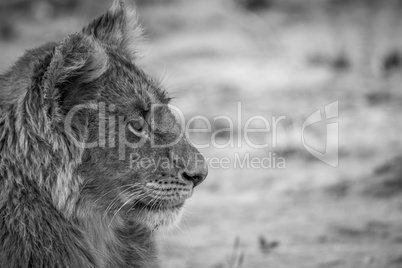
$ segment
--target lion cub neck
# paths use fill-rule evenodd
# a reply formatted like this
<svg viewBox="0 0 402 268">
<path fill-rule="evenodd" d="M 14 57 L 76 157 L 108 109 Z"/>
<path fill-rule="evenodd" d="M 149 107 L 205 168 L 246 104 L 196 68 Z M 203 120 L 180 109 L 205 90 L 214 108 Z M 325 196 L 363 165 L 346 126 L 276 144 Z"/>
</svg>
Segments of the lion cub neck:
<svg viewBox="0 0 402 268">
<path fill-rule="evenodd" d="M 103 268 L 124 267 L 128 263 L 137 265 L 133 267 L 157 267 L 156 249 L 154 241 L 154 235 L 153 231 L 141 224 L 134 221 L 124 219 L 119 215 L 112 217 L 99 214 L 94 214 L 90 217 L 87 215 L 79 220 L 87 236 L 88 243 L 91 247 L 94 255 L 98 261 L 98 265 Z"/>
</svg>

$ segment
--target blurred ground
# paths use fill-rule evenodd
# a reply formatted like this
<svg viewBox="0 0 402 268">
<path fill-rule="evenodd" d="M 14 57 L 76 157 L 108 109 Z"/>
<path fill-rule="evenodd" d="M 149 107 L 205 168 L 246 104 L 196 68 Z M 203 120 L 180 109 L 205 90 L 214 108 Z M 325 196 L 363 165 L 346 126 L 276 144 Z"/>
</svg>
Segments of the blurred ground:
<svg viewBox="0 0 402 268">
<path fill-rule="evenodd" d="M 286 169 L 226 168 L 210 168 L 210 175 L 188 203 L 186 216 L 180 229 L 163 234 L 161 251 L 167 264 L 162 267 L 230 267 L 265 268 L 298 267 L 387 268 L 402 267 L 402 184 L 401 131 L 402 93 L 400 89 L 402 60 L 402 9 L 398 1 L 343 1 L 285 0 L 281 1 L 211 0 L 140 1 L 139 13 L 150 40 L 141 62 L 149 73 L 160 79 L 175 98 L 173 103 L 181 108 L 187 116 L 201 115 L 211 119 L 219 115 L 228 115 L 237 123 L 238 101 L 242 107 L 242 125 L 251 115 L 261 115 L 267 118 L 286 116 L 278 131 L 278 146 L 265 149 L 251 149 L 243 140 L 242 145 L 223 149 L 212 148 L 201 149 L 207 157 L 227 157 L 234 161 L 236 154 L 263 157 L 273 153 L 286 160 Z M 60 8 L 40 1 L 33 2 L 33 11 L 26 12 L 35 16 L 15 15 L 6 20 L 14 32 L 0 43 L 0 70 L 3 71 L 28 49 L 52 40 L 59 40 L 68 34 L 77 31 L 109 5 L 109 0 L 83 2 L 63 13 L 56 12 Z M 315 111 L 335 101 L 339 101 L 339 167 L 333 168 L 317 160 L 304 149 L 301 143 L 301 127 L 304 120 Z M 312 144 L 321 145 L 327 130 L 324 122 L 315 126 L 306 136 Z M 228 127 L 221 121 L 212 121 L 214 131 Z M 229 132 L 219 136 L 220 145 L 228 142 Z M 268 137 L 257 133 L 253 138 L 258 144 Z M 211 137 L 207 135 L 194 137 L 194 141 L 199 142 Z M 42 8 L 34 9 L 41 2 Z"/>
</svg>

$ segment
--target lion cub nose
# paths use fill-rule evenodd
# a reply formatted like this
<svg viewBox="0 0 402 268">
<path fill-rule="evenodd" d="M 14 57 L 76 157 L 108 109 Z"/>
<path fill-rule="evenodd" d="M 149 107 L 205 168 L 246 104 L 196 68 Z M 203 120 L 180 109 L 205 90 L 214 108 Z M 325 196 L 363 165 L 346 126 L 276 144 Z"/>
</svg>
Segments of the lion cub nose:
<svg viewBox="0 0 402 268">
<path fill-rule="evenodd" d="M 207 170 L 206 172 L 190 173 L 187 171 L 183 171 L 181 174 L 182 178 L 188 181 L 194 182 L 193 183 L 194 187 L 198 186 L 202 181 L 204 181 L 207 175 Z"/>
<path fill-rule="evenodd" d="M 205 180 L 208 174 L 208 166 L 206 161 L 203 155 L 194 147 L 188 143 L 186 143 L 186 149 L 191 153 L 187 153 L 187 158 L 183 161 L 178 161 L 177 163 L 181 164 L 182 171 L 178 175 L 183 179 L 193 183 L 193 187 L 195 187 Z"/>
<path fill-rule="evenodd" d="M 208 167 L 204 159 L 202 160 L 204 161 L 198 162 L 198 165 L 191 167 L 193 168 L 188 168 L 181 172 L 181 177 L 186 180 L 189 181 L 193 182 L 194 187 L 198 186 L 200 183 L 204 181 L 208 174 Z"/>
</svg>

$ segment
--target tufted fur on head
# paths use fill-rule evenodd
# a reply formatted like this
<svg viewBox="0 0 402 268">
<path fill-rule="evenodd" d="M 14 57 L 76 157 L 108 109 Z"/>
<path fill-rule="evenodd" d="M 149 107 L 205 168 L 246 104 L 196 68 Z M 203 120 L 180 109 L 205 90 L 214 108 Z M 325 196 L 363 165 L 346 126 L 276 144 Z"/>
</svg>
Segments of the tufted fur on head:
<svg viewBox="0 0 402 268">
<path fill-rule="evenodd" d="M 95 38 L 108 45 L 117 48 L 121 51 L 123 51 L 128 54 L 131 59 L 135 60 L 137 57 L 139 41 L 143 39 L 143 27 L 138 23 L 138 19 L 136 14 L 136 10 L 133 5 L 133 1 L 125 0 L 127 1 L 114 1 L 114 2 L 110 10 L 83 29 L 83 33 L 94 36 Z"/>
</svg>

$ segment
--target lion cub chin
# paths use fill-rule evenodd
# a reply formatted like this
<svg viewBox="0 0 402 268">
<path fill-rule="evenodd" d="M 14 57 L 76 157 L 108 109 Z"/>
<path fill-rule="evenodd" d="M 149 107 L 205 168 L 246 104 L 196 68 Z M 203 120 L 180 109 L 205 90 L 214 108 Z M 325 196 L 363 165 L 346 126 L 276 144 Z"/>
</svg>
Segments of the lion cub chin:
<svg viewBox="0 0 402 268">
<path fill-rule="evenodd" d="M 160 229 L 160 228 L 167 229 L 171 229 L 178 226 L 179 223 L 182 218 L 183 214 L 183 209 L 172 209 L 171 211 L 155 212 L 149 212 L 142 216 L 140 216 L 143 223 L 153 230 Z"/>
</svg>

